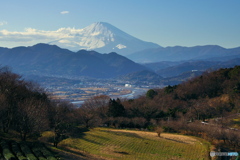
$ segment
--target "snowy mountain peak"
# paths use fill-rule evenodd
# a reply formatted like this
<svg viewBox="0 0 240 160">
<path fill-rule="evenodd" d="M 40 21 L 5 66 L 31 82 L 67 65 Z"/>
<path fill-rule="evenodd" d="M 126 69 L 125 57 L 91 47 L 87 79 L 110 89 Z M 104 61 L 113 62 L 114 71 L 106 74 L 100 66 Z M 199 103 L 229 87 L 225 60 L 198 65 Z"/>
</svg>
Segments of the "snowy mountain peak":
<svg viewBox="0 0 240 160">
<path fill-rule="evenodd" d="M 96 22 L 90 25 L 83 29 L 87 29 L 93 31 L 91 32 L 98 31 L 103 32 L 107 30 L 109 31 L 116 32 L 122 32 L 122 31 L 110 24 L 106 22 Z"/>
<path fill-rule="evenodd" d="M 86 33 L 89 33 L 93 35 L 106 34 L 107 34 L 111 33 L 110 29 L 108 29 L 112 27 L 111 26 L 109 27 L 109 24 L 101 22 L 96 22 L 98 23 L 94 23 L 90 25 L 83 29 Z"/>
<path fill-rule="evenodd" d="M 117 28 L 115 27 L 110 24 L 106 22 L 96 22 L 86 27 L 87 28 L 99 28 L 97 29 L 106 28 L 110 28 L 108 29 L 113 28 Z"/>
<path fill-rule="evenodd" d="M 55 44 L 61 47 L 76 51 L 82 49 L 91 50 L 95 50 L 101 53 L 105 53 L 116 52 L 120 54 L 125 55 L 138 51 L 145 49 L 159 47 L 159 45 L 153 43 L 147 42 L 145 42 L 130 35 L 124 32 L 110 24 L 105 22 L 96 22 L 82 29 L 74 29 L 74 32 L 70 29 L 63 29 L 66 35 L 68 31 L 70 36 L 66 36 L 66 38 L 62 38 L 52 42 L 49 43 L 51 44 Z"/>
</svg>

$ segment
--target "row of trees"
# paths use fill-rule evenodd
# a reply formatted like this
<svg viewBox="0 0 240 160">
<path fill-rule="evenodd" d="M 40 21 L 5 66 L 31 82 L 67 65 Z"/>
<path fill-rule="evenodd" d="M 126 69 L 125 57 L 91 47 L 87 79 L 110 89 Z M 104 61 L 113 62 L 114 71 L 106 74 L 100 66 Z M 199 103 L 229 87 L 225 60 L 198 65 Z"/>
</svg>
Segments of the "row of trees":
<svg viewBox="0 0 240 160">
<path fill-rule="evenodd" d="M 216 145 L 217 148 L 221 148 L 222 145 L 230 147 L 235 150 L 239 149 L 240 147 L 240 135 L 238 130 L 224 126 L 222 126 L 222 123 L 208 123 L 202 124 L 198 121 L 197 121 L 190 123 L 186 123 L 185 121 L 177 120 L 179 121 L 161 122 L 164 130 L 166 131 L 184 133 L 182 134 L 197 136 L 205 139 L 211 142 Z"/>
</svg>

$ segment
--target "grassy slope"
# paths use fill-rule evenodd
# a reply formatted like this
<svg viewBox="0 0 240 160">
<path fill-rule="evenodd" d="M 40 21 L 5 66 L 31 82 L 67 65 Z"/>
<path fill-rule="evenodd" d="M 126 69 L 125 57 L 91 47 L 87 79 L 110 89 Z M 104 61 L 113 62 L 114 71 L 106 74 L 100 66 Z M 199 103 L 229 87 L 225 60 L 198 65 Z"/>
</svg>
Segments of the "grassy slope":
<svg viewBox="0 0 240 160">
<path fill-rule="evenodd" d="M 76 151 L 76 150 L 80 150 L 84 153 L 87 153 L 103 159 L 119 159 L 130 160 L 134 159 L 143 160 L 150 159 L 148 160 L 161 159 L 161 160 L 168 159 L 193 160 L 202 159 L 209 159 L 209 145 L 206 141 L 187 136 L 180 135 L 170 134 L 165 133 L 161 134 L 161 138 L 157 137 L 157 133 L 139 131 L 117 130 L 100 128 L 96 128 L 84 133 L 84 135 L 80 138 L 69 138 L 62 141 L 59 146 L 71 148 Z"/>
</svg>

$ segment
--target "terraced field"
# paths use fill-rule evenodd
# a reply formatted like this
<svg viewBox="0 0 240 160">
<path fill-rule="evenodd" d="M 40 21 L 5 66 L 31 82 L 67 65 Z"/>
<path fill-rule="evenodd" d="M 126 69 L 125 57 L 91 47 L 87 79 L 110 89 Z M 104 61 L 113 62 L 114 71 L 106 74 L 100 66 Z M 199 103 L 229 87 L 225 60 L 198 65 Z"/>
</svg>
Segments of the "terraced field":
<svg viewBox="0 0 240 160">
<path fill-rule="evenodd" d="M 11 141 L 2 139 L 0 139 L 0 160 L 57 160 L 57 159 L 52 152 L 47 149 L 43 144 L 39 143 L 31 143 L 21 142 L 19 143 L 15 141 Z"/>
<path fill-rule="evenodd" d="M 183 160 L 199 160 L 197 159 L 205 160 L 209 159 L 209 143 L 203 140 L 196 139 L 192 137 L 180 135 L 171 134 L 163 133 L 159 139 L 156 133 L 140 131 L 119 130 L 98 128 L 83 133 L 85 134 L 80 138 L 69 138 L 62 141 L 59 146 L 69 148 L 73 150 L 81 150 L 82 152 L 90 154 L 102 159 L 107 159 L 116 160 L 118 159 L 131 160 L 135 159 L 140 160 L 147 160 L 145 159 L 154 160 L 174 159 Z"/>
</svg>

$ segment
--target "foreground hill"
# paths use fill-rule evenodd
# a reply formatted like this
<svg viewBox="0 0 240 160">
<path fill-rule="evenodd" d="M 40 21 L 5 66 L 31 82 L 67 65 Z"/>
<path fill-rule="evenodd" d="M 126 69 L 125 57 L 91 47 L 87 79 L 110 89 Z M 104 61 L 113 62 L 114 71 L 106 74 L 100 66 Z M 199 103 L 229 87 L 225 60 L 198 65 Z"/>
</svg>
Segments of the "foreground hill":
<svg viewBox="0 0 240 160">
<path fill-rule="evenodd" d="M 146 68 L 122 56 L 115 53 L 103 54 L 98 53 L 94 51 L 81 50 L 75 53 L 66 49 L 60 48 L 54 45 L 42 44 L 38 44 L 30 47 L 18 47 L 10 49 L 4 48 L 0 48 L 0 64 L 10 66 L 13 70 L 15 72 L 23 74 L 52 75 L 63 76 L 67 77 L 70 76 L 75 77 L 84 76 L 96 78 L 111 78 L 122 75 L 137 71 L 146 70 Z"/>
<path fill-rule="evenodd" d="M 166 159 L 208 159 L 209 153 L 208 147 L 204 141 L 179 135 L 165 134 L 161 134 L 161 139 L 154 134 L 147 132 L 134 132 L 119 130 L 97 128 L 90 130 L 88 129 L 101 125 L 108 125 L 113 127 L 147 129 L 152 130 L 161 126 L 164 131 L 184 133 L 201 137 L 211 141 L 218 142 L 219 149 L 221 149 L 221 145 L 228 146 L 232 148 L 239 149 L 240 145 L 239 122 L 239 118 L 232 122 L 231 117 L 239 117 L 240 92 L 240 66 L 236 67 L 202 74 L 203 75 L 176 86 L 168 86 L 162 89 L 150 90 L 143 96 L 136 99 L 127 100 L 111 99 L 107 96 L 96 96 L 85 102 L 81 107 L 77 108 L 70 103 L 50 100 L 43 90 L 29 82 L 24 82 L 20 76 L 12 73 L 5 69 L 1 69 L 0 79 L 1 101 L 0 114 L 0 125 L 1 131 L 5 131 L 0 135 L 11 135 L 15 138 L 19 137 L 23 140 L 32 138 L 36 140 L 37 136 L 42 135 L 41 139 L 54 144 L 55 147 L 60 146 L 76 154 L 89 153 L 106 158 L 133 159 Z M 211 125 L 200 125 L 200 121 L 205 121 L 206 119 L 211 120 Z M 45 136 L 46 131 L 52 133 L 49 137 Z M 86 127 L 83 131 L 79 126 Z M 230 117 L 230 121 L 225 120 Z M 0 152 L 5 151 L 2 148 Z"/>
</svg>

